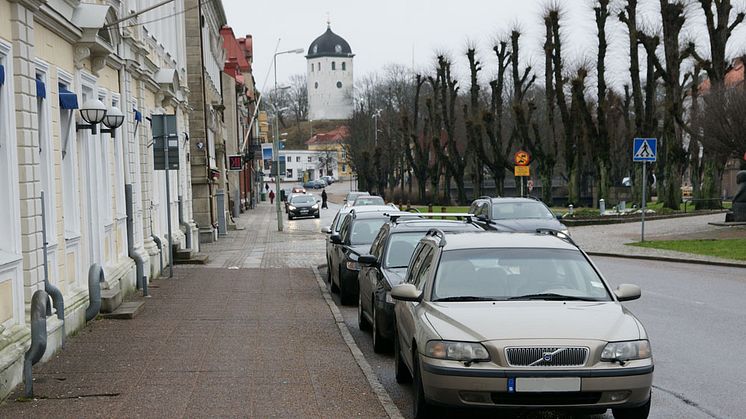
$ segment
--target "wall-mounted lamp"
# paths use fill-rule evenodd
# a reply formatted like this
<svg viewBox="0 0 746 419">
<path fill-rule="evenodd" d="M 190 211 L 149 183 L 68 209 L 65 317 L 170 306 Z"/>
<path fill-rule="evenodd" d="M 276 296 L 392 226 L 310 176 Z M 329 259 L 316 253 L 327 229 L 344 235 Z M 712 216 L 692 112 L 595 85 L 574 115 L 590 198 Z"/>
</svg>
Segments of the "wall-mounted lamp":
<svg viewBox="0 0 746 419">
<path fill-rule="evenodd" d="M 112 107 L 107 111 L 105 104 L 97 99 L 90 99 L 83 104 L 79 112 L 81 117 L 87 124 L 76 124 L 76 131 L 89 129 L 93 135 L 97 134 L 97 124 L 102 123 L 109 129 L 102 129 L 101 133 L 109 133 L 113 137 L 115 134 L 115 130 L 121 126 L 124 120 L 124 115 L 118 108 Z"/>
</svg>

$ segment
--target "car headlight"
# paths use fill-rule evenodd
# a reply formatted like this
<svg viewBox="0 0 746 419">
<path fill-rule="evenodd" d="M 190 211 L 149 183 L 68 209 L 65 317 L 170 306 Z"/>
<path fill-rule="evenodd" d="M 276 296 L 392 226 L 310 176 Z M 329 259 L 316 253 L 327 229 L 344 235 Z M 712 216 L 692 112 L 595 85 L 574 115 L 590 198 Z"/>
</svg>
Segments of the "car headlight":
<svg viewBox="0 0 746 419">
<path fill-rule="evenodd" d="M 357 261 L 347 260 L 346 263 L 346 267 L 348 270 L 355 271 L 359 271 L 360 269 L 360 265 Z"/>
<path fill-rule="evenodd" d="M 319 207 L 318 202 L 316 205 L 315 203 L 312 207 L 312 209 L 318 209 Z"/>
<path fill-rule="evenodd" d="M 562 229 L 561 232 L 562 233 L 566 235 L 566 236 L 570 236 L 570 234 L 569 229 Z"/>
<path fill-rule="evenodd" d="M 467 342 L 445 341 L 432 340 L 428 342 L 426 346 L 426 355 L 431 358 L 452 360 L 466 362 L 489 361 L 490 357 L 486 348 L 481 343 Z"/>
<path fill-rule="evenodd" d="M 296 210 L 296 207 L 292 205 L 289 205 L 288 208 L 288 210 L 292 210 L 290 211 Z"/>
<path fill-rule="evenodd" d="M 650 345 L 648 340 L 638 340 L 636 341 L 614 342 L 609 342 L 604 348 L 601 355 L 601 360 L 606 362 L 613 361 L 618 361 L 625 362 L 631 360 L 646 359 L 652 356 Z"/>
</svg>

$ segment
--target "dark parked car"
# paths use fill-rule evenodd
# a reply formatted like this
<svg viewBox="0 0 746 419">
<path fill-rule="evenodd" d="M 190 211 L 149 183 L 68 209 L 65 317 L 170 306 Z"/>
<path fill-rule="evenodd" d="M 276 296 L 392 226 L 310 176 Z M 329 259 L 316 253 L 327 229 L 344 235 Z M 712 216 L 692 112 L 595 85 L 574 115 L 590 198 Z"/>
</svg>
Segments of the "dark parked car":
<svg viewBox="0 0 746 419">
<path fill-rule="evenodd" d="M 416 246 L 429 230 L 436 228 L 446 232 L 481 231 L 483 230 L 469 219 L 465 221 L 424 219 L 418 217 L 425 214 L 411 214 L 405 217 L 392 216 L 390 221 L 383 225 L 370 248 L 370 254 L 361 256 L 359 260 L 361 267 L 359 275 L 359 292 L 358 321 L 361 329 L 372 328 L 374 352 L 381 352 L 389 348 L 393 338 L 394 310 L 394 302 L 390 295 L 391 288 L 402 282 L 406 274 L 409 261 Z"/>
<path fill-rule="evenodd" d="M 330 238 L 332 234 L 338 234 L 346 215 L 352 210 L 352 206 L 343 206 L 337 213 L 330 226 L 322 229 L 322 233 L 327 234 L 326 245 L 326 258 L 328 267 L 332 267 L 331 260 L 331 256 L 334 250 L 335 245 L 331 242 Z M 395 210 L 389 206 L 381 206 L 379 207 L 365 207 L 364 211 L 377 211 L 389 212 Z M 331 268 L 327 269 L 327 282 L 332 283 L 331 278 Z"/>
<path fill-rule="evenodd" d="M 290 200 L 287 207 L 288 219 L 291 220 L 297 217 L 311 217 L 320 218 L 319 200 L 312 195 L 294 195 Z"/>
<path fill-rule="evenodd" d="M 331 278 L 331 290 L 340 292 L 340 300 L 343 305 L 354 305 L 358 299 L 358 272 L 360 268 L 358 257 L 362 254 L 367 254 L 372 243 L 382 225 L 389 220 L 388 212 L 397 211 L 391 207 L 382 206 L 353 209 L 345 216 L 338 233 L 330 234 L 330 240 L 333 245 L 329 260 L 329 267 Z"/>
<path fill-rule="evenodd" d="M 501 197 L 495 198 L 485 197 L 474 200 L 468 212 L 475 215 L 477 223 L 486 230 L 495 230 L 503 232 L 534 232 L 538 229 L 548 229 L 560 231 L 569 235 L 567 227 L 563 224 L 557 218 L 543 202 L 530 198 L 515 198 Z"/>
</svg>

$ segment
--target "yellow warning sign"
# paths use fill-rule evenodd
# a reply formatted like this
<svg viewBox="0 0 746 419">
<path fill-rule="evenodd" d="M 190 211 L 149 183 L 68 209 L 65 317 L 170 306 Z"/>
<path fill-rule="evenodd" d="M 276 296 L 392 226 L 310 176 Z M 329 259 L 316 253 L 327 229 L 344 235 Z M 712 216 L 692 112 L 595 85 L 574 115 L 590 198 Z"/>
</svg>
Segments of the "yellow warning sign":
<svg viewBox="0 0 746 419">
<path fill-rule="evenodd" d="M 514 171 L 514 176 L 519 177 L 519 176 L 523 177 L 527 177 L 530 176 L 530 167 L 528 166 L 515 166 Z"/>
</svg>

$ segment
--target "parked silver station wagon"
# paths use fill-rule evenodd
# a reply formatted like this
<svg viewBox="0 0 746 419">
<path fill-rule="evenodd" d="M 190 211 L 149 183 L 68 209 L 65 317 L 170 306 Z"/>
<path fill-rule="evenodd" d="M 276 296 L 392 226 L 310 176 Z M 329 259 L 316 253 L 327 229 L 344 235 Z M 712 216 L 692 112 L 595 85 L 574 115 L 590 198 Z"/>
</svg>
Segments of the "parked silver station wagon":
<svg viewBox="0 0 746 419">
<path fill-rule="evenodd" d="M 616 418 L 647 418 L 650 407 L 653 362 L 650 345 L 644 327 L 620 302 L 639 298 L 641 293 L 636 285 L 621 285 L 613 291 L 586 255 L 569 237 L 558 232 L 526 233 L 498 233 L 490 232 L 448 233 L 432 230 L 420 242 L 411 259 L 405 282 L 392 289 L 391 296 L 396 300 L 394 336 L 395 367 L 397 382 L 414 381 L 414 417 L 428 417 L 432 404 L 481 407 L 582 409 L 594 414 L 611 408 Z"/>
</svg>

